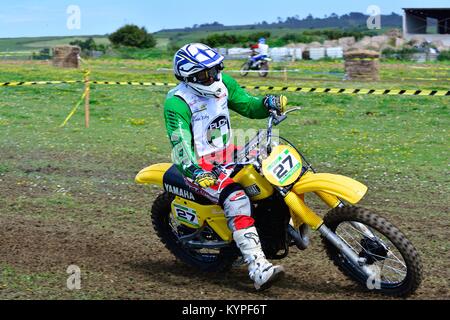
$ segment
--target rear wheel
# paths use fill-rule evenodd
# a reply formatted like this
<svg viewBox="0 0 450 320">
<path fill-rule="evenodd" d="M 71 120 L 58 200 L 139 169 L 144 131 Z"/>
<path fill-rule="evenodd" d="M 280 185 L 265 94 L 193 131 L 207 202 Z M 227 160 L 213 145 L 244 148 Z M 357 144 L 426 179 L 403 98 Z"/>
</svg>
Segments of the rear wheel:
<svg viewBox="0 0 450 320">
<path fill-rule="evenodd" d="M 260 69 L 259 73 L 260 77 L 267 77 L 269 73 L 269 64 L 267 62 L 263 62 L 260 67 Z"/>
<path fill-rule="evenodd" d="M 167 193 L 164 193 L 156 199 L 152 208 L 152 224 L 159 238 L 169 251 L 177 258 L 181 261 L 191 266 L 204 272 L 224 272 L 229 270 L 238 257 L 237 248 L 231 246 L 217 250 L 194 249 L 184 246 L 179 239 L 180 236 L 187 236 L 193 234 L 198 231 L 177 223 L 171 213 L 171 204 L 174 199 L 173 196 Z M 215 234 L 211 233 L 205 236 L 211 238 L 207 240 L 214 241 Z"/>
<path fill-rule="evenodd" d="M 353 207 L 345 207 L 332 210 L 325 218 L 325 225 L 338 235 L 343 241 L 347 243 L 366 265 L 376 272 L 376 277 L 372 280 L 362 272 L 360 267 L 351 262 L 332 244 L 324 238 L 324 244 L 329 257 L 344 274 L 367 289 L 392 296 L 407 297 L 414 293 L 420 286 L 422 279 L 422 266 L 419 255 L 414 247 L 401 231 L 385 219 L 365 209 Z"/>
</svg>

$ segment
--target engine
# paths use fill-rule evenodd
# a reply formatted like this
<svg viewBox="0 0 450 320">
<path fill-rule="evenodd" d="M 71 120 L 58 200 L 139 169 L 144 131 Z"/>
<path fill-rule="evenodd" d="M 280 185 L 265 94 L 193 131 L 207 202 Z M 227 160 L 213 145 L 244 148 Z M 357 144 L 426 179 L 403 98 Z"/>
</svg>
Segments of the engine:
<svg viewBox="0 0 450 320">
<path fill-rule="evenodd" d="M 268 259 L 275 260 L 283 259 L 288 255 L 289 251 L 288 226 L 290 221 L 290 212 L 288 207 L 278 193 L 269 198 L 254 204 L 254 209 L 253 216 L 255 220 L 255 224 L 259 234 L 264 253 Z"/>
</svg>

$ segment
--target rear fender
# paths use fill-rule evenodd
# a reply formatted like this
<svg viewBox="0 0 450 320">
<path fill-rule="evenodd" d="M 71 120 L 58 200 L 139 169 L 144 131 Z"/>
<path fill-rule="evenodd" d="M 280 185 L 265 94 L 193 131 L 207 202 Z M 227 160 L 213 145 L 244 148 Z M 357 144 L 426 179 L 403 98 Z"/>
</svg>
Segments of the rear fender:
<svg viewBox="0 0 450 320">
<path fill-rule="evenodd" d="M 154 185 L 163 186 L 163 181 L 165 173 L 173 166 L 173 164 L 165 163 L 161 164 L 158 164 L 148 167 L 144 169 L 137 175 L 135 180 L 137 184 L 150 185 Z"/>
</svg>

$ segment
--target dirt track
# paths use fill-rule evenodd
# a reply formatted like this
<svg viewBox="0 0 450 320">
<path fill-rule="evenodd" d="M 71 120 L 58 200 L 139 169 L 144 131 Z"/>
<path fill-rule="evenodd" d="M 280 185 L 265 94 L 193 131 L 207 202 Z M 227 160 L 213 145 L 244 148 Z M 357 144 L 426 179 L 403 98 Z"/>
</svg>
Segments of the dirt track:
<svg viewBox="0 0 450 320">
<path fill-rule="evenodd" d="M 139 233 L 129 234 L 119 223 L 115 230 L 98 228 L 85 223 L 36 218 L 17 215 L 0 215 L 0 233 L 2 237 L 0 249 L 0 262 L 15 268 L 20 274 L 39 274 L 46 275 L 35 278 L 34 288 L 22 291 L 12 288 L 6 282 L 6 287 L 0 285 L 0 298 L 28 298 L 38 299 L 45 298 L 68 299 L 75 298 L 122 299 L 368 299 L 379 299 L 379 296 L 366 294 L 344 278 L 326 259 L 317 236 L 313 246 L 309 251 L 302 253 L 295 250 L 288 260 L 283 262 L 289 272 L 285 280 L 268 292 L 260 294 L 254 292 L 243 267 L 224 275 L 207 275 L 201 274 L 176 261 L 160 243 L 151 228 L 149 219 L 142 226 Z M 82 289 L 76 296 L 65 288 L 67 267 L 73 264 L 78 265 L 82 271 Z M 415 298 L 449 298 L 447 288 L 430 286 L 425 280 L 424 286 Z M 43 208 L 22 208 L 20 209 L 39 210 Z"/>
<path fill-rule="evenodd" d="M 268 293 L 261 295 L 253 293 L 251 284 L 247 279 L 245 269 L 234 270 L 231 274 L 208 276 L 199 274 L 176 261 L 154 238 L 117 236 L 112 232 L 98 232 L 68 224 L 56 225 L 27 219 L 19 218 L 15 220 L 7 219 L 0 220 L 0 233 L 4 235 L 0 252 L 0 259 L 9 265 L 15 266 L 28 273 L 52 273 L 57 278 L 62 280 L 60 291 L 64 292 L 63 287 L 66 267 L 77 263 L 85 274 L 85 279 L 82 279 L 83 289 L 93 293 L 99 291 L 114 299 L 192 299 L 239 299 L 284 298 L 291 299 L 363 297 L 363 294 L 354 294 L 355 288 L 335 272 L 324 275 L 319 272 L 318 266 L 304 261 L 295 266 L 293 260 L 303 258 L 298 254 L 287 263 L 290 273 L 286 280 Z M 59 289 L 48 287 L 42 291 Z M 29 296 L 29 292 L 24 295 Z"/>
<path fill-rule="evenodd" d="M 211 275 L 202 274 L 176 261 L 160 242 L 152 228 L 148 209 L 160 190 L 136 186 L 129 178 L 134 176 L 134 171 L 109 170 L 106 162 L 102 164 L 101 169 L 78 169 L 70 163 L 65 164 L 70 170 L 53 165 L 38 166 L 29 164 L 36 158 L 50 162 L 71 158 L 60 154 L 45 154 L 40 152 L 21 156 L 12 153 L 4 156 L 18 163 L 17 171 L 0 175 L 0 238 L 0 266 L 7 269 L 0 273 L 0 299 L 178 299 L 182 300 L 199 299 L 235 299 L 239 300 L 286 299 L 382 299 L 379 295 L 367 294 L 345 278 L 327 259 L 318 236 L 314 235 L 312 247 L 304 253 L 294 249 L 288 259 L 282 262 L 287 270 L 287 278 L 269 291 L 261 294 L 255 293 L 245 268 L 234 269 L 231 273 Z M 392 203 L 386 215 L 408 235 L 421 253 L 425 272 L 424 284 L 414 299 L 450 299 L 447 282 L 449 278 L 447 245 L 448 223 L 440 216 L 448 210 L 439 200 L 439 194 L 431 195 L 429 203 L 419 202 L 402 205 L 403 211 L 398 213 Z M 78 265 L 82 272 L 82 290 L 74 292 L 66 288 L 67 275 L 66 271 L 69 265 Z M 363 205 L 369 207 L 382 201 L 370 194 Z M 72 186 L 69 194 L 63 194 L 59 184 Z M 74 159 L 74 163 L 82 163 L 83 159 Z M 133 163 L 130 167 L 140 167 L 139 163 Z M 414 189 L 404 191 L 414 194 Z"/>
</svg>

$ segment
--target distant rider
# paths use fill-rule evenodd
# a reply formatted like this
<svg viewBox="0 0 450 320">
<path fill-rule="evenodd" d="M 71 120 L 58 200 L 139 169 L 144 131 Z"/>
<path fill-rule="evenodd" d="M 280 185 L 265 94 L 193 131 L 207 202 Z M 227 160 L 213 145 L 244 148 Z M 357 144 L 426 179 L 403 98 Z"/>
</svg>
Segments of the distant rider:
<svg viewBox="0 0 450 320">
<path fill-rule="evenodd" d="M 233 155 L 235 148 L 231 143 L 232 135 L 230 116 L 230 109 L 245 117 L 255 119 L 263 119 L 269 117 L 269 111 L 283 112 L 287 102 L 286 97 L 269 95 L 264 98 L 253 97 L 243 90 L 231 76 L 222 73 L 224 56 L 204 44 L 188 44 L 179 50 L 174 56 L 174 73 L 180 84 L 169 92 L 165 105 L 165 117 L 167 132 L 173 147 L 173 160 L 184 177 L 199 186 L 218 201 L 224 210 L 235 241 L 249 267 L 250 278 L 254 281 L 256 290 L 267 289 L 284 274 L 284 267 L 274 266 L 266 259 L 252 214 L 252 204 L 242 186 L 215 169 L 217 163 L 224 164 L 233 162 Z M 221 181 L 220 191 L 217 183 Z M 263 53 L 268 50 L 263 48 Z"/>
<path fill-rule="evenodd" d="M 254 65 L 259 61 L 269 57 L 269 45 L 266 44 L 266 39 L 264 38 L 260 38 L 258 42 L 258 44 L 254 45 L 251 47 L 254 54 L 251 59 L 252 63 L 252 65 Z"/>
</svg>

